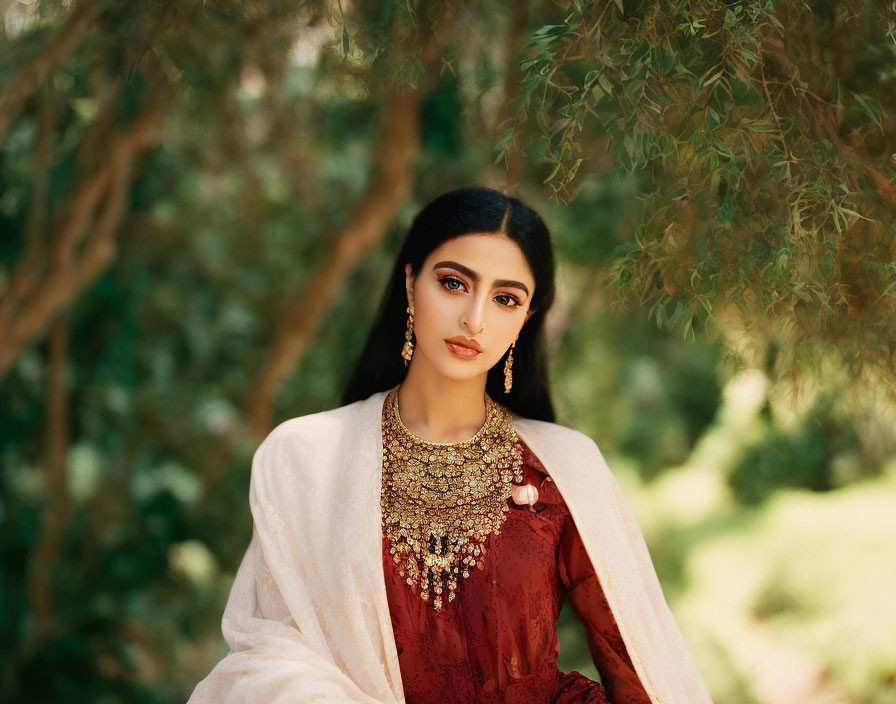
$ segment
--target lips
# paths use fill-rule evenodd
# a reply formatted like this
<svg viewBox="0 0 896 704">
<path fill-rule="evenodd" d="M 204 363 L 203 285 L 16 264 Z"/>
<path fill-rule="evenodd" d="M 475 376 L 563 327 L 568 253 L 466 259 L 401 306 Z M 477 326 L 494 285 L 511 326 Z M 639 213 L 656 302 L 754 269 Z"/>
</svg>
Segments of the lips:
<svg viewBox="0 0 896 704">
<path fill-rule="evenodd" d="M 464 337 L 464 336 L 459 335 L 451 338 L 446 338 L 446 342 L 475 350 L 479 352 L 483 352 L 481 345 L 474 339 Z"/>
<path fill-rule="evenodd" d="M 456 356 L 465 359 L 471 359 L 479 355 L 482 352 L 454 339 L 446 339 L 445 342 L 449 350 Z"/>
</svg>

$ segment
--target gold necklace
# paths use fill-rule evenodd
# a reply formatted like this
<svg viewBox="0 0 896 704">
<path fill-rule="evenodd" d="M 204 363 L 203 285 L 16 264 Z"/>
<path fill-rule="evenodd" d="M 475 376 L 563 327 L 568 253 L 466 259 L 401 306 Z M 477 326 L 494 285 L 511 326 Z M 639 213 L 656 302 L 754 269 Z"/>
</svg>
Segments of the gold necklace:
<svg viewBox="0 0 896 704">
<path fill-rule="evenodd" d="M 381 499 L 382 525 L 391 544 L 390 553 L 407 585 L 418 584 L 420 598 L 429 602 L 431 588 L 434 595 L 431 603 L 439 611 L 442 606 L 442 593 L 447 585 L 449 602 L 455 598 L 458 574 L 466 578 L 474 566 L 482 567 L 483 545 L 491 533 L 499 534 L 505 520 L 512 480 L 522 483 L 522 453 L 509 409 L 485 395 L 487 419 L 479 431 L 468 440 L 452 443 L 432 443 L 419 438 L 403 425 L 398 412 L 398 388 L 387 394 L 383 407 L 383 465 Z"/>
</svg>

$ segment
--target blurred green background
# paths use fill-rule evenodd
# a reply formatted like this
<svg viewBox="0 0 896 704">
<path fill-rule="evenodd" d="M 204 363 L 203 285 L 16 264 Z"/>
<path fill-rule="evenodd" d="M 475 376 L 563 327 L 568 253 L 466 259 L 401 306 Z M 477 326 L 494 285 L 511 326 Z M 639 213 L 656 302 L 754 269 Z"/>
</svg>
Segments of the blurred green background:
<svg viewBox="0 0 896 704">
<path fill-rule="evenodd" d="M 665 593 L 717 704 L 896 703 L 896 233 L 895 229 L 896 2 L 412 2 L 0 0 L 0 601 L 0 701 L 182 702 L 228 649 L 220 634 L 220 616 L 252 528 L 247 495 L 251 455 L 268 430 L 283 419 L 334 407 L 366 335 L 397 249 L 413 215 L 434 196 L 465 184 L 489 185 L 518 195 L 542 214 L 552 231 L 558 260 L 558 301 L 548 323 L 557 420 L 593 436 L 627 492 L 648 541 Z M 561 667 L 597 678 L 578 622 L 567 606 L 560 617 Z"/>
</svg>

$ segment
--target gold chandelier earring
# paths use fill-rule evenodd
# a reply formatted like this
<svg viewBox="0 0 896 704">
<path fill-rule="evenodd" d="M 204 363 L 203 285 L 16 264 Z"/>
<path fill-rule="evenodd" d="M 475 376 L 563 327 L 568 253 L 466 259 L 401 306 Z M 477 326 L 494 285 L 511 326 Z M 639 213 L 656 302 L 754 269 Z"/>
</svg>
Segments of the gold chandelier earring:
<svg viewBox="0 0 896 704">
<path fill-rule="evenodd" d="M 401 355 L 404 360 L 405 367 L 406 365 L 407 367 L 413 356 L 414 346 L 412 341 L 413 333 L 413 317 L 409 305 L 405 311 L 409 314 L 405 334 L 405 343 Z"/>
<path fill-rule="evenodd" d="M 513 351 L 516 340 L 510 346 L 510 351 L 504 365 L 504 394 L 508 393 L 512 387 L 512 373 Z"/>
</svg>

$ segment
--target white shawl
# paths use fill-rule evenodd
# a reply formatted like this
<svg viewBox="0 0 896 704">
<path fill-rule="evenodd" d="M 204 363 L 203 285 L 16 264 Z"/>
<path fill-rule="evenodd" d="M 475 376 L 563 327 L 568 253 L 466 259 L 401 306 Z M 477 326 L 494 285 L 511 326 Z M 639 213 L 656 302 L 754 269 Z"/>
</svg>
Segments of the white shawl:
<svg viewBox="0 0 896 704">
<path fill-rule="evenodd" d="M 381 505 L 382 438 L 381 415 L 386 390 L 349 405 L 283 421 L 262 441 L 253 458 L 249 493 L 254 533 L 236 576 L 222 620 L 223 635 L 231 650 L 196 687 L 188 704 L 277 704 L 315 702 L 327 703 L 404 704 L 404 694 L 388 606 L 382 558 Z M 567 504 L 604 591 L 637 674 L 654 704 L 711 704 L 711 700 L 666 603 L 642 535 L 620 487 L 593 440 L 581 432 L 556 424 L 513 415 L 515 430 L 544 465 Z"/>
</svg>

